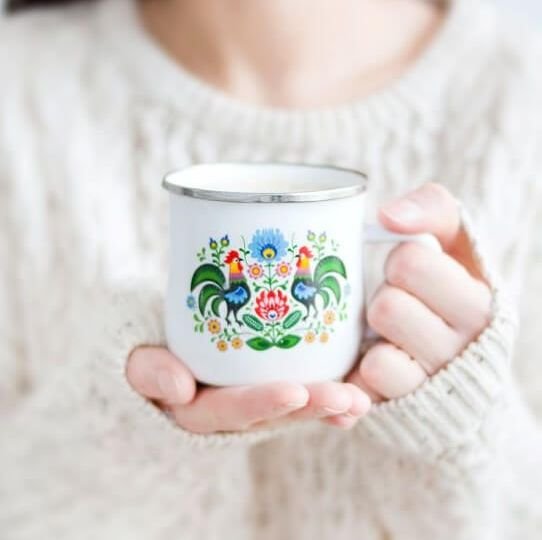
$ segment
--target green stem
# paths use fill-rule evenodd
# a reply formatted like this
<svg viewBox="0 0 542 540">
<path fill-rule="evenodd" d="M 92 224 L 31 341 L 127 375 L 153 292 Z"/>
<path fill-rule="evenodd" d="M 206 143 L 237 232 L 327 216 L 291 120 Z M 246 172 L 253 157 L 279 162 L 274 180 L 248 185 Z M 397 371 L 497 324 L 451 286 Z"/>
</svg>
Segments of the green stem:
<svg viewBox="0 0 542 540">
<path fill-rule="evenodd" d="M 245 262 L 248 266 L 248 263 L 246 259 L 245 252 L 246 254 L 246 242 L 244 236 L 241 236 L 241 238 L 243 246 L 243 254 L 242 261 Z"/>
<path fill-rule="evenodd" d="M 272 285 L 271 264 L 272 263 L 267 263 L 266 268 L 267 266 L 268 273 L 267 280 L 267 284 L 269 288 L 270 292 L 271 291 L 273 290 Z"/>
</svg>

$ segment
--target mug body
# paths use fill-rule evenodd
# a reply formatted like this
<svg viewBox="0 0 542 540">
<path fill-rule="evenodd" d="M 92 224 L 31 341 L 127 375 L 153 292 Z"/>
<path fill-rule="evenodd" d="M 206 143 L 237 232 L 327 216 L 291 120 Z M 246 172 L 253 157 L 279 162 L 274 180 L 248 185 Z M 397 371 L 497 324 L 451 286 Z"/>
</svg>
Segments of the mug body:
<svg viewBox="0 0 542 540">
<path fill-rule="evenodd" d="M 343 378 L 358 359 L 363 327 L 363 256 L 364 190 L 339 198 L 311 197 L 317 200 L 283 201 L 278 197 L 255 201 L 241 197 L 242 201 L 200 198 L 170 189 L 170 265 L 166 305 L 166 335 L 169 349 L 187 365 L 198 381 L 213 385 L 257 384 L 284 380 L 305 383 Z M 270 170 L 274 186 L 284 181 L 284 190 L 291 179 L 307 173 L 302 166 L 261 166 Z M 229 165 L 224 184 L 238 171 L 240 182 L 248 165 Z M 338 170 L 324 168 L 329 184 L 333 186 Z M 220 180 L 221 166 L 216 165 L 208 171 Z"/>
</svg>

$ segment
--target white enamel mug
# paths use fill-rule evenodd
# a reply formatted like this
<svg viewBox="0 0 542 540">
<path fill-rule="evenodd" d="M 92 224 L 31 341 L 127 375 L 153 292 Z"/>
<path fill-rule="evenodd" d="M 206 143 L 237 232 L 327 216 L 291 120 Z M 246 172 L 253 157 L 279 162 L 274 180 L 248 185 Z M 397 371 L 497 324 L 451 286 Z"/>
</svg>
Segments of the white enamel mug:
<svg viewBox="0 0 542 540">
<path fill-rule="evenodd" d="M 364 328 L 364 244 L 369 243 L 415 241 L 440 249 L 437 240 L 431 235 L 395 235 L 376 225 L 363 225 L 367 178 L 360 172 L 332 167 L 283 164 L 217 164 L 192 166 L 166 175 L 163 185 L 170 193 L 170 266 L 166 305 L 166 334 L 169 349 L 188 366 L 198 381 L 213 385 L 240 385 L 282 381 L 311 382 L 342 379 L 358 360 Z"/>
</svg>

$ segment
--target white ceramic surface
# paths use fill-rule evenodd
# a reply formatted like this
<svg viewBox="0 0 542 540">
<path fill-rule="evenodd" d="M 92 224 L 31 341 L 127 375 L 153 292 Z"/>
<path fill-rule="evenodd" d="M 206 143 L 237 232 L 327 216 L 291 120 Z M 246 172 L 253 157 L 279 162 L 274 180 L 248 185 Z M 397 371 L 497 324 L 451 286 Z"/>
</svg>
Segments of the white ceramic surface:
<svg viewBox="0 0 542 540">
<path fill-rule="evenodd" d="M 311 168 L 277 165 L 218 165 L 197 166 L 166 177 L 171 200 L 170 227 L 171 254 L 169 282 L 166 298 L 166 331 L 169 349 L 187 364 L 199 381 L 214 385 L 254 384 L 280 380 L 307 382 L 341 379 L 357 360 L 363 332 L 363 287 L 364 229 L 364 189 L 349 197 L 311 202 L 227 202 L 197 198 L 181 194 L 175 187 L 196 185 L 228 193 L 241 191 L 250 195 L 258 190 L 268 193 L 276 186 L 289 193 L 307 191 L 307 185 L 332 194 L 334 187 L 355 183 L 364 184 L 363 177 L 331 168 Z M 250 291 L 250 299 L 236 312 L 241 324 L 225 322 L 227 307 L 224 297 L 231 289 L 230 270 L 237 267 L 225 263 L 233 249 L 240 256 L 243 275 Z M 307 259 L 311 276 L 307 282 L 317 289 L 315 304 L 319 315 L 310 307 L 306 321 L 307 306 L 294 298 L 292 287 L 298 269 L 300 250 L 304 245 L 313 258 Z M 278 260 L 257 260 L 259 242 L 250 243 L 255 239 L 269 238 L 269 229 L 273 240 L 283 238 L 293 250 L 280 259 L 290 265 L 291 275 L 281 278 L 277 273 Z M 332 256 L 330 269 L 337 268 L 337 257 L 345 265 L 346 278 L 335 270 L 312 282 L 317 265 L 318 246 L 324 232 L 321 259 Z M 196 269 L 204 264 L 215 266 L 210 275 L 216 277 L 218 269 L 224 275 L 223 283 L 202 280 L 191 292 L 191 285 Z M 269 304 L 269 292 L 264 285 L 271 275 L 286 288 L 267 286 L 276 300 L 281 296 L 282 311 Z M 388 241 L 398 238 L 373 225 L 368 231 L 370 241 Z M 198 305 L 199 294 L 207 284 L 212 295 L 202 314 Z M 282 328 L 289 315 L 292 323 L 297 310 L 303 317 L 289 329 Z M 265 272 L 260 279 L 252 279 L 250 272 L 255 263 Z M 212 261 L 210 239 L 215 239 L 221 256 Z M 248 343 L 267 344 L 275 343 L 265 350 L 254 350 Z M 217 298 L 219 317 L 211 309 L 212 301 Z M 325 276 L 333 277 L 331 288 L 326 288 Z M 222 248 L 220 242 L 227 234 L 228 245 Z M 245 299 L 245 290 L 238 289 L 240 301 Z M 254 330 L 242 321 L 248 315 Z M 266 337 L 260 330 L 262 325 L 270 332 Z M 339 284 L 340 303 L 334 292 Z M 297 292 L 311 291 L 303 285 Z M 290 337 L 280 342 L 279 334 Z M 324 302 L 328 297 L 329 305 L 324 310 Z M 331 240 L 339 244 L 334 251 Z M 264 305 L 256 303 L 259 295 Z M 234 342 L 232 332 L 238 333 Z"/>
</svg>

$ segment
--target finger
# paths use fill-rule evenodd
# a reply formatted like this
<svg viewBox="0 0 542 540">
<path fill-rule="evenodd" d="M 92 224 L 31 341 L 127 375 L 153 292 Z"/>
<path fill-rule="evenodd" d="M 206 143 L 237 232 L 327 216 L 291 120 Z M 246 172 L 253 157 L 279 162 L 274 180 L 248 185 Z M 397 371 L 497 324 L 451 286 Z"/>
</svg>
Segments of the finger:
<svg viewBox="0 0 542 540">
<path fill-rule="evenodd" d="M 360 369 L 360 363 L 355 368 L 349 375 L 346 380 L 350 383 L 360 388 L 369 398 L 372 403 L 378 403 L 384 400 L 385 396 L 379 393 L 374 389 L 372 388 L 362 379 Z"/>
<path fill-rule="evenodd" d="M 290 419 L 303 420 L 317 418 L 344 413 L 349 409 L 352 403 L 352 397 L 350 391 L 346 388 L 344 384 L 337 382 L 324 382 L 305 385 L 309 394 L 309 399 L 306 406 L 302 409 L 290 415 Z"/>
<path fill-rule="evenodd" d="M 362 391 L 357 385 L 346 383 L 343 386 L 347 388 L 351 395 L 351 406 L 346 412 L 338 415 L 326 417 L 322 419 L 323 423 L 344 429 L 351 429 L 361 417 L 365 415 L 369 412 L 371 405 L 371 401 L 366 393 Z"/>
<path fill-rule="evenodd" d="M 445 253 L 438 253 L 419 244 L 409 242 L 397 246 L 389 255 L 386 264 L 385 273 L 387 282 L 393 286 L 403 289 L 417 298 L 454 328 L 465 333 L 470 340 L 474 339 L 481 330 L 489 324 L 491 293 L 484 283 L 473 278 L 462 265 Z"/>
<path fill-rule="evenodd" d="M 374 391 L 388 399 L 398 398 L 410 393 L 420 386 L 427 378 L 427 374 L 418 362 L 411 359 L 408 354 L 390 343 L 379 343 L 370 349 L 363 358 L 359 370 L 360 375 L 365 384 Z"/>
<path fill-rule="evenodd" d="M 309 393 L 303 385 L 292 383 L 271 383 L 266 385 L 217 388 L 205 388 L 198 393 L 194 401 L 188 405 L 175 407 L 172 412 L 176 420 L 183 428 L 196 433 L 208 433 L 226 431 L 236 431 L 245 430 L 256 424 L 276 419 L 302 408 L 308 403 Z"/>
<path fill-rule="evenodd" d="M 184 404 L 189 402 L 193 399 L 196 388 L 195 380 L 184 364 L 180 361 L 165 348 L 153 347 L 141 347 L 134 350 L 127 361 L 126 370 L 126 377 L 131 386 L 140 394 L 146 398 L 160 400 L 166 403 L 175 404 Z"/>
<path fill-rule="evenodd" d="M 456 241 L 460 230 L 460 218 L 457 201 L 446 188 L 436 183 L 427 183 L 416 190 L 383 206 L 380 210 L 379 216 L 384 226 L 396 232 L 409 233 L 419 233 L 424 232 L 434 234 L 445 250 L 451 249 Z"/>
<path fill-rule="evenodd" d="M 390 342 L 396 345 L 420 362 L 427 373 L 434 374 L 455 356 L 468 342 L 465 338 L 456 332 L 419 300 L 401 289 L 388 285 L 384 285 L 378 290 L 367 311 L 367 317 L 370 327 L 378 334 Z"/>
<path fill-rule="evenodd" d="M 304 408 L 290 415 L 288 419 L 297 420 L 304 420 L 334 416 L 342 414 L 349 414 L 358 418 L 370 409 L 370 399 L 358 388 L 350 384 L 335 382 L 324 382 L 306 385 L 310 396 L 309 401 Z"/>
</svg>

